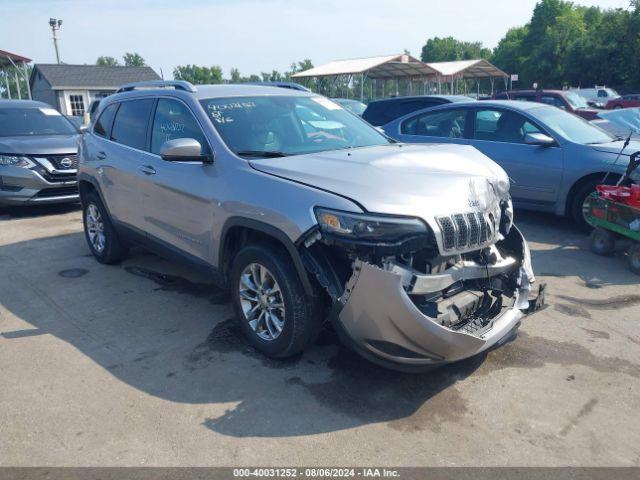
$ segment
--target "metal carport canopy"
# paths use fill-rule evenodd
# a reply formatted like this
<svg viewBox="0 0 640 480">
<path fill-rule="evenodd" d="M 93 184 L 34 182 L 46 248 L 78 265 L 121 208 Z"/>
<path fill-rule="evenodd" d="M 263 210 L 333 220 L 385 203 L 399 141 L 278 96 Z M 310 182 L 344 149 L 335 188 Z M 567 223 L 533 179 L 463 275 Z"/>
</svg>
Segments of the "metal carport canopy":
<svg viewBox="0 0 640 480">
<path fill-rule="evenodd" d="M 293 74 L 291 78 L 304 78 L 364 74 L 371 79 L 388 79 L 414 77 L 435 77 L 439 72 L 414 57 L 407 55 L 400 54 L 396 55 L 333 61 L 323 65 L 304 71 Z"/>
<path fill-rule="evenodd" d="M 31 62 L 29 58 L 6 51 L 0 49 L 0 70 L 4 79 L 7 98 L 11 99 L 11 94 L 9 74 L 13 70 L 15 85 L 19 100 L 23 97 L 20 89 L 19 76 L 24 80 L 27 86 L 27 90 L 28 98 L 31 99 L 31 94 L 29 86 L 29 82 L 27 72 L 27 64 Z"/>
<path fill-rule="evenodd" d="M 478 59 L 476 60 L 468 60 L 444 62 L 427 63 L 429 67 L 436 71 L 439 76 L 448 77 L 453 76 L 467 78 L 500 77 L 508 77 L 508 74 L 503 71 L 484 59 Z"/>
</svg>

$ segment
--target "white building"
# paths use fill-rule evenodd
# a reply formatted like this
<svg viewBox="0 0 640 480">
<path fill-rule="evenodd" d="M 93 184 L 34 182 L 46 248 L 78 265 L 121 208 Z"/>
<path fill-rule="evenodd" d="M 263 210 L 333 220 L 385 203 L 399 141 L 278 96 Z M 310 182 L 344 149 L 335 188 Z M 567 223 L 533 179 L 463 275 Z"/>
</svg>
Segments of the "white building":
<svg viewBox="0 0 640 480">
<path fill-rule="evenodd" d="M 115 92 L 118 87 L 124 84 L 132 82 L 154 80 L 160 80 L 160 76 L 150 67 L 107 66 L 93 65 L 42 64 L 35 64 L 29 82 L 33 100 L 42 101 L 49 104 L 67 116 L 83 117 L 90 104 L 93 100 L 103 98 Z"/>
</svg>

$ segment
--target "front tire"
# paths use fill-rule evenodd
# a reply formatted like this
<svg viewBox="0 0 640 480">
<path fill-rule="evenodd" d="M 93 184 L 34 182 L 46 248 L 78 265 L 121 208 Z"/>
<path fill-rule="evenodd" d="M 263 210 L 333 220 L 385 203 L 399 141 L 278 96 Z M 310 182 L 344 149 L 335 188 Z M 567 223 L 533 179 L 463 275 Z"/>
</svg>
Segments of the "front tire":
<svg viewBox="0 0 640 480">
<path fill-rule="evenodd" d="M 298 354 L 314 341 L 322 325 L 321 306 L 318 298 L 308 296 L 288 254 L 281 248 L 268 244 L 252 244 L 242 248 L 234 258 L 230 274 L 229 283 L 235 314 L 246 337 L 257 350 L 270 357 L 277 358 L 285 358 Z"/>
<path fill-rule="evenodd" d="M 85 237 L 88 245 L 93 255 L 98 262 L 105 264 L 113 264 L 118 263 L 127 257 L 128 249 L 124 243 L 119 237 L 111 221 L 107 211 L 96 192 L 90 192 L 83 200 L 83 221 Z"/>
</svg>

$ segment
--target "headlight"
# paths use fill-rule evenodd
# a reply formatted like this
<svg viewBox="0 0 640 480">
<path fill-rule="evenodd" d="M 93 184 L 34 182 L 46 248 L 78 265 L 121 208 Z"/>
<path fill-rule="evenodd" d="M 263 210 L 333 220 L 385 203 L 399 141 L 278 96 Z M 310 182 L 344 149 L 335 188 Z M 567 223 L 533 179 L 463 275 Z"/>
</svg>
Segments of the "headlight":
<svg viewBox="0 0 640 480">
<path fill-rule="evenodd" d="M 508 235 L 513 225 L 514 214 L 512 201 L 510 198 L 500 202 L 501 214 L 499 230 L 501 234 L 505 237 Z"/>
<path fill-rule="evenodd" d="M 30 168 L 36 165 L 27 157 L 11 155 L 6 155 L 0 154 L 0 166 L 14 166 L 26 168 Z"/>
<path fill-rule="evenodd" d="M 499 180 L 492 184 L 492 185 L 496 194 L 499 198 L 507 198 L 511 195 L 509 193 L 510 189 L 510 184 L 509 180 Z"/>
<path fill-rule="evenodd" d="M 405 217 L 395 217 L 380 215 L 363 214 L 344 212 L 320 208 L 315 208 L 315 214 L 320 228 L 323 232 L 354 240 L 387 241 L 395 241 L 428 232 L 427 227 L 419 218 Z"/>
</svg>

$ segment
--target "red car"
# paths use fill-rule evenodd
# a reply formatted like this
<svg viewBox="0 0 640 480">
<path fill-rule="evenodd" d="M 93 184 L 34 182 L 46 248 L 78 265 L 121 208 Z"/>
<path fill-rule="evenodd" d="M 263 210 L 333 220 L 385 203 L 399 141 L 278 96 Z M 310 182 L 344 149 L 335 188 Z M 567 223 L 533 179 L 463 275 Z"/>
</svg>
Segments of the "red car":
<svg viewBox="0 0 640 480">
<path fill-rule="evenodd" d="M 504 92 L 494 95 L 494 99 L 501 100 L 515 100 L 536 102 L 543 103 L 554 106 L 575 114 L 587 120 L 591 120 L 597 118 L 598 110 L 589 107 L 585 99 L 572 91 L 556 90 L 520 90 L 518 91 L 512 91 Z"/>
<path fill-rule="evenodd" d="M 627 94 L 612 100 L 608 101 L 605 108 L 608 109 L 617 109 L 635 107 L 640 107 L 640 94 Z"/>
</svg>

